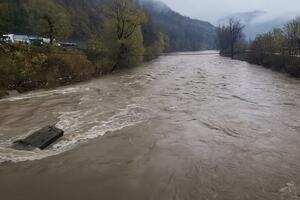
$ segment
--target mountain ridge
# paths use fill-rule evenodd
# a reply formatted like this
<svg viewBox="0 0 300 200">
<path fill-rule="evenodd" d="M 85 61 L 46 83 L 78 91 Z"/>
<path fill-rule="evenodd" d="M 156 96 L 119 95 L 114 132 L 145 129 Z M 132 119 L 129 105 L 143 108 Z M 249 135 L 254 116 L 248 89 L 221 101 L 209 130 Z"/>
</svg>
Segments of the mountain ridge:
<svg viewBox="0 0 300 200">
<path fill-rule="evenodd" d="M 168 36 L 169 40 L 169 51 L 193 51 L 209 49 L 213 49 L 216 47 L 215 42 L 216 40 L 215 27 L 208 22 L 190 18 L 182 15 L 174 11 L 164 3 L 156 0 L 132 0 L 137 7 L 141 9 L 148 15 L 150 21 L 157 27 L 156 31 L 161 32 Z M 64 10 L 70 21 L 70 33 L 66 39 L 74 41 L 83 42 L 87 41 L 94 35 L 101 33 L 103 23 L 105 19 L 103 11 L 110 0 L 47 0 L 52 2 Z M 35 34 L 34 28 L 30 21 L 28 7 L 32 6 L 32 0 L 3 0 L 7 4 L 11 4 L 12 11 L 9 11 L 8 14 L 0 13 L 0 17 L 6 18 L 8 15 L 13 18 L 7 21 L 9 21 L 8 25 L 0 24 L 0 29 L 1 33 L 30 34 Z M 147 23 L 142 26 L 147 26 Z"/>
<path fill-rule="evenodd" d="M 212 49 L 216 48 L 215 40 L 216 42 L 215 26 L 208 22 L 184 16 L 175 11 L 174 11 L 165 4 L 159 1 L 155 0 L 139 0 L 140 3 L 143 9 L 150 13 L 150 14 L 153 19 L 158 25 L 170 38 L 170 51 L 194 51 L 206 49 Z"/>
</svg>

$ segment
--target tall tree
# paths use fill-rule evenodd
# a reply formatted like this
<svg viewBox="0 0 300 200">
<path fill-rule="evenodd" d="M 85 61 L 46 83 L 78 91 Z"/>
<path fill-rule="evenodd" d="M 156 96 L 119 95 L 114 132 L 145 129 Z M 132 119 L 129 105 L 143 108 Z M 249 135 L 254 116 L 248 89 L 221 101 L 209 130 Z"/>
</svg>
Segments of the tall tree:
<svg viewBox="0 0 300 200">
<path fill-rule="evenodd" d="M 162 32 L 161 31 L 159 27 L 153 22 L 152 18 L 148 13 L 147 17 L 147 21 L 142 27 L 142 31 L 144 39 L 144 45 L 146 50 L 145 54 L 145 58 L 146 60 L 150 60 L 157 57 L 163 52 L 168 50 L 169 44 L 169 39 L 167 35 Z"/>
<path fill-rule="evenodd" d="M 50 44 L 53 45 L 55 39 L 59 39 L 64 38 L 68 36 L 70 32 L 70 23 L 68 15 L 65 9 L 61 6 L 52 2 L 53 1 L 43 0 L 32 0 L 31 5 L 30 11 L 32 19 L 32 26 L 33 26 L 36 33 L 42 36 L 47 37 L 50 39 Z"/>
<path fill-rule="evenodd" d="M 27 2 L 26 0 L 1 0 L 0 3 L 0 34 L 3 33 L 17 33 L 22 34 L 30 32 L 28 21 L 28 14 L 25 6 Z"/>
<path fill-rule="evenodd" d="M 288 24 L 285 25 L 285 28 L 284 28 L 288 43 L 288 46 L 290 50 L 295 47 L 300 48 L 300 18 L 296 18 L 298 19 L 291 20 Z"/>
<path fill-rule="evenodd" d="M 144 52 L 143 41 L 143 37 L 141 29 L 141 25 L 145 20 L 145 16 L 142 11 L 137 8 L 134 4 L 132 0 L 111 0 L 109 5 L 105 11 L 105 17 L 104 28 L 103 32 L 106 39 L 104 39 L 104 43 L 109 44 L 105 46 L 110 46 L 111 51 L 115 50 L 114 54 L 116 57 L 115 59 L 116 61 L 112 69 L 113 72 L 117 68 L 136 64 L 142 61 Z"/>
<path fill-rule="evenodd" d="M 217 32 L 219 43 L 219 45 L 221 49 L 221 52 L 227 51 L 231 52 L 230 53 L 231 58 L 234 58 L 235 50 L 236 45 L 242 40 L 243 36 L 243 31 L 244 27 L 240 22 L 238 19 L 234 19 L 230 18 L 226 24 L 222 26 L 219 26 L 218 30 L 217 28 Z"/>
</svg>

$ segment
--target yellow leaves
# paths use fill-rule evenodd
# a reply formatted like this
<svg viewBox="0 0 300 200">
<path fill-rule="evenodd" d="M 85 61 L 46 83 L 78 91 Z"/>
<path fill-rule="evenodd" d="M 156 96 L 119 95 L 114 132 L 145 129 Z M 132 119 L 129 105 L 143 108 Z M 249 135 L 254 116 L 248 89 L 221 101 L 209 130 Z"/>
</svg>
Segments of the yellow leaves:
<svg viewBox="0 0 300 200">
<path fill-rule="evenodd" d="M 31 61 L 32 65 L 37 66 L 42 66 L 46 63 L 47 59 L 47 56 L 44 54 L 40 54 L 40 53 L 38 54 L 32 58 L 31 57 Z"/>
</svg>

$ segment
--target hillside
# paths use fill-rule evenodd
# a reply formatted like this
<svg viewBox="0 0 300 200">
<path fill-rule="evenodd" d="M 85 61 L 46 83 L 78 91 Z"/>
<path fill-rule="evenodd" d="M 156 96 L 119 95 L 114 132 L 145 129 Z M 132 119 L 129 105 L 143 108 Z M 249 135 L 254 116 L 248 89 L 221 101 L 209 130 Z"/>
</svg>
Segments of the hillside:
<svg viewBox="0 0 300 200">
<path fill-rule="evenodd" d="M 196 20 L 180 15 L 161 2 L 153 0 L 141 0 L 136 3 L 147 12 L 154 24 L 156 24 L 161 31 L 168 35 L 170 42 L 169 51 L 190 51 L 215 48 L 215 27 L 211 24 L 207 22 Z M 86 38 L 90 33 L 97 32 L 101 27 L 101 18 L 99 10 L 109 1 L 105 0 L 54 0 L 61 3 L 71 11 L 72 15 L 72 22 L 76 32 L 73 32 L 72 36 L 76 38 L 81 37 Z"/>
<path fill-rule="evenodd" d="M 175 12 L 162 3 L 157 1 L 149 0 L 136 0 L 136 4 L 147 12 L 151 22 L 156 26 L 158 30 L 166 34 L 169 38 L 170 42 L 169 51 L 190 51 L 206 49 L 211 49 L 215 47 L 215 27 L 207 22 L 192 19 L 181 15 Z M 68 36 L 67 40 L 84 41 L 88 40 L 91 36 L 100 32 L 101 30 L 103 18 L 102 14 L 106 3 L 110 1 L 106 0 L 52 0 L 56 4 L 63 8 L 70 18 L 71 28 L 71 32 Z M 6 4 L 11 4 L 9 14 L 2 12 L 0 19 L 8 16 L 12 16 L 12 19 L 5 19 L 5 23 L 0 24 L 0 32 L 5 33 L 29 34 L 34 33 L 30 24 L 26 10 L 30 5 L 30 0 L 9 0 L 11 1 L 5 0 Z"/>
<path fill-rule="evenodd" d="M 141 0 L 140 3 L 143 8 L 151 15 L 154 21 L 160 28 L 164 32 L 169 36 L 170 40 L 170 51 L 192 51 L 206 49 L 211 49 L 215 48 L 215 27 L 208 22 L 193 19 L 184 16 L 172 10 L 167 6 L 159 1 L 151 0 Z"/>
</svg>

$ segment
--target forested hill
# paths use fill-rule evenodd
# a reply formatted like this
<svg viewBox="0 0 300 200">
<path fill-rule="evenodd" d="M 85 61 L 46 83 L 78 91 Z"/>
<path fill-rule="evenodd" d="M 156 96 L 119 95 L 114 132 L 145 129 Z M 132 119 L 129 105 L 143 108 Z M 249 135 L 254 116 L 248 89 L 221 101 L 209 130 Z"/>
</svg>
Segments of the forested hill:
<svg viewBox="0 0 300 200">
<path fill-rule="evenodd" d="M 104 8 L 104 6 L 110 0 L 51 0 L 58 3 L 64 7 L 68 12 L 71 18 L 72 32 L 70 36 L 72 39 L 79 40 L 85 40 L 91 37 L 91 35 L 96 34 L 100 31 L 102 27 L 103 19 L 102 12 Z"/>
<path fill-rule="evenodd" d="M 191 51 L 207 49 L 214 49 L 216 40 L 215 27 L 211 24 L 207 22 L 193 19 L 183 16 L 172 10 L 167 6 L 161 2 L 156 0 L 136 0 L 137 3 L 147 12 L 154 24 L 156 24 L 160 30 L 166 34 L 170 38 L 169 49 L 171 51 Z M 68 12 L 73 13 L 73 18 L 72 22 L 75 30 L 72 35 L 74 37 L 84 37 L 89 36 L 90 32 L 94 32 L 101 27 L 99 23 L 101 21 L 101 17 L 98 11 L 110 0 L 55 0 L 65 5 L 70 11 Z"/>
<path fill-rule="evenodd" d="M 198 20 L 191 19 L 183 16 L 175 12 L 159 1 L 153 0 L 135 0 L 148 14 L 152 25 L 169 37 L 169 51 L 189 51 L 207 49 L 211 49 L 215 47 L 215 27 L 209 23 Z M 70 19 L 70 32 L 67 38 L 68 39 L 79 41 L 87 41 L 91 36 L 100 32 L 103 20 L 102 12 L 103 12 L 105 5 L 110 0 L 51 0 L 56 4 L 67 12 Z M 8 33 L 29 34 L 37 32 L 33 31 L 34 27 L 30 27 L 31 25 L 28 17 L 26 11 L 30 5 L 30 0 L 2 0 L 4 2 L 6 1 L 10 7 L 9 14 L 4 6 L 1 10 L 0 18 L 5 19 L 0 25 L 0 31 L 3 33 Z"/>
<path fill-rule="evenodd" d="M 141 6 L 149 13 L 153 20 L 160 28 L 164 32 L 169 36 L 170 42 L 170 51 L 191 51 L 207 49 L 213 49 L 216 47 L 216 43 L 215 27 L 208 22 L 192 19 L 188 17 L 183 16 L 176 12 L 172 10 L 162 2 L 155 0 L 140 0 Z"/>
</svg>

